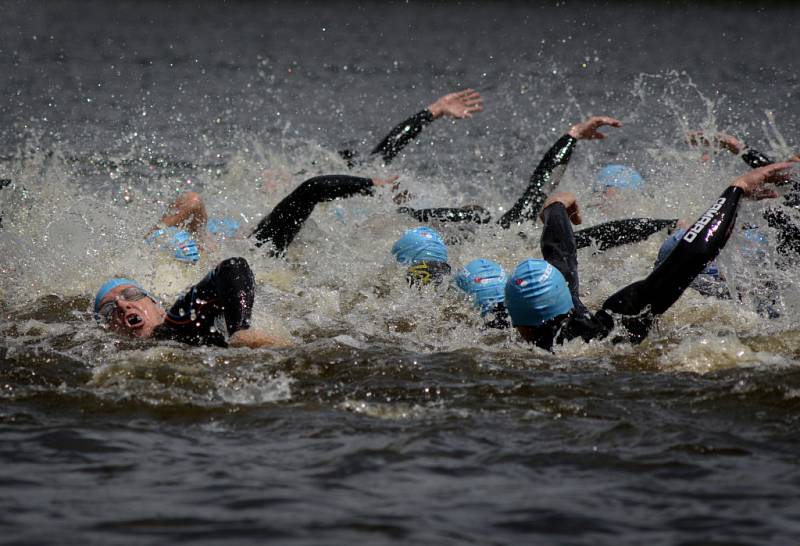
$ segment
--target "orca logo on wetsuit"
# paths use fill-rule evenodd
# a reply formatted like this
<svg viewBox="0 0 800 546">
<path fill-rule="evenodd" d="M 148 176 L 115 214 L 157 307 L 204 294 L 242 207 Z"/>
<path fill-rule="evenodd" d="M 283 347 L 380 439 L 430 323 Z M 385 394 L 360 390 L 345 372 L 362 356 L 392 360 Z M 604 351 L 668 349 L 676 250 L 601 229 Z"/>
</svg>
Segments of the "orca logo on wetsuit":
<svg viewBox="0 0 800 546">
<path fill-rule="evenodd" d="M 726 200 L 724 197 L 720 197 L 716 203 L 710 207 L 690 229 L 686 233 L 682 239 L 688 243 L 691 243 L 708 223 L 713 219 L 715 214 L 721 209 Z"/>
</svg>

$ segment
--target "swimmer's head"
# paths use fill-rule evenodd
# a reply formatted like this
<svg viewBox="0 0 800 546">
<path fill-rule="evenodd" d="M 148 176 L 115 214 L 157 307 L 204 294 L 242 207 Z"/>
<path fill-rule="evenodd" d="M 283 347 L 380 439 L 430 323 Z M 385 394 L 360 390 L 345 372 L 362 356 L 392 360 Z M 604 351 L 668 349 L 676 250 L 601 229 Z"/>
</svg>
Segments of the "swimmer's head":
<svg viewBox="0 0 800 546">
<path fill-rule="evenodd" d="M 165 314 L 163 309 L 150 294 L 135 281 L 124 278 L 113 278 L 102 285 L 95 296 L 94 305 L 94 316 L 98 321 L 107 325 L 116 332 L 142 338 L 150 337 L 156 327 L 163 323 Z"/>
<path fill-rule="evenodd" d="M 659 250 L 657 258 L 654 267 L 660 266 L 677 246 L 687 231 L 684 229 L 678 229 L 669 236 L 662 244 Z M 715 261 L 711 261 L 700 274 L 709 275 L 717 279 L 720 279 L 720 271 Z"/>
<path fill-rule="evenodd" d="M 392 248 L 392 253 L 399 264 L 414 264 L 422 262 L 447 262 L 448 258 L 448 251 L 440 234 L 431 228 L 423 226 L 407 230 L 403 236 L 395 242 Z"/>
<path fill-rule="evenodd" d="M 613 164 L 603 167 L 597 174 L 593 186 L 593 190 L 597 192 L 607 192 L 610 190 L 635 190 L 639 191 L 643 189 L 645 183 L 644 179 L 639 172 L 632 168 L 624 165 Z"/>
<path fill-rule="evenodd" d="M 406 273 L 406 281 L 411 286 L 416 286 L 420 287 L 429 285 L 440 286 L 445 278 L 450 275 L 451 269 L 450 265 L 446 262 L 436 261 L 429 261 L 425 261 L 417 262 L 409 266 Z"/>
<path fill-rule="evenodd" d="M 560 271 L 545 260 L 535 259 L 529 259 L 520 263 L 506 283 L 505 288 L 505 305 L 515 327 L 532 327 L 539 326 L 554 318 L 567 313 L 574 307 L 567 283 Z"/>
<path fill-rule="evenodd" d="M 457 286 L 472 297 L 474 303 L 481 311 L 482 316 L 491 311 L 499 304 L 505 303 L 505 284 L 508 276 L 502 266 L 493 261 L 486 259 L 475 259 L 458 272 L 455 279 Z"/>
<path fill-rule="evenodd" d="M 768 256 L 768 247 L 769 241 L 767 236 L 762 231 L 755 227 L 747 226 L 742 230 L 743 242 L 736 247 L 746 259 L 751 262 L 762 262 L 766 260 Z"/>
</svg>

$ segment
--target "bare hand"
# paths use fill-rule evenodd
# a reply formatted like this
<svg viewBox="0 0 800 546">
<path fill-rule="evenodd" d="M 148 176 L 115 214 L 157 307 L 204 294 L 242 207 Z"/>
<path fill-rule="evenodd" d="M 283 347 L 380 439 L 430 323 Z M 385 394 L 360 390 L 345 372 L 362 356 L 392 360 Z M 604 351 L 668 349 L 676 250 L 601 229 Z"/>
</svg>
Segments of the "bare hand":
<svg viewBox="0 0 800 546">
<path fill-rule="evenodd" d="M 603 116 L 592 116 L 584 122 L 573 125 L 567 133 L 574 138 L 580 140 L 586 140 L 602 139 L 606 136 L 597 130 L 603 126 L 622 127 L 622 123 L 618 120 L 614 118 Z"/>
<path fill-rule="evenodd" d="M 701 131 L 692 131 L 687 136 L 689 144 L 693 146 L 699 146 L 710 147 L 715 146 L 721 149 L 724 149 L 734 154 L 739 154 L 745 146 L 741 141 L 734 136 L 722 133 L 716 133 L 711 140 Z"/>
<path fill-rule="evenodd" d="M 735 179 L 730 185 L 741 188 L 748 197 L 755 200 L 778 197 L 778 193 L 772 188 L 765 188 L 763 184 L 772 183 L 780 183 L 784 182 L 788 179 L 788 175 L 785 171 L 790 167 L 794 166 L 792 162 L 782 162 L 755 169 Z"/>
<path fill-rule="evenodd" d="M 394 183 L 399 179 L 399 175 L 393 175 L 383 179 L 381 178 L 372 178 L 372 184 L 378 187 L 382 187 L 388 185 L 393 185 L 393 191 L 395 191 L 399 188 L 399 184 Z"/>
<path fill-rule="evenodd" d="M 480 94 L 472 89 L 469 89 L 461 91 L 447 94 L 438 99 L 428 107 L 435 120 L 445 115 L 455 118 L 460 119 L 471 117 L 474 112 L 478 112 L 482 110 L 482 98 Z"/>
<path fill-rule="evenodd" d="M 292 342 L 283 338 L 269 334 L 261 330 L 250 328 L 252 329 L 239 330 L 229 337 L 228 343 L 230 347 L 240 347 L 259 348 L 264 347 L 281 348 L 294 346 Z"/>
<path fill-rule="evenodd" d="M 543 220 L 543 211 L 549 206 L 556 203 L 562 203 L 566 209 L 568 215 L 572 224 L 575 225 L 579 225 L 583 222 L 580 213 L 580 209 L 575 195 L 570 192 L 556 192 L 548 196 L 542 208 L 542 213 L 540 216 Z"/>
</svg>

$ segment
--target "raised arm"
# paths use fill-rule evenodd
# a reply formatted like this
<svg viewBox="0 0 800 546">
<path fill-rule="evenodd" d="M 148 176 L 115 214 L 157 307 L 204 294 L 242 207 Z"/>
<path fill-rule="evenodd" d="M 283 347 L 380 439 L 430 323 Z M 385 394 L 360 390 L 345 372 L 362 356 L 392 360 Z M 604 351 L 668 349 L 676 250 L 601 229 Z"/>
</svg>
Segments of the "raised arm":
<svg viewBox="0 0 800 546">
<path fill-rule="evenodd" d="M 339 198 L 344 198 L 359 194 L 370 195 L 376 186 L 390 185 L 396 181 L 396 176 L 385 179 L 373 179 L 344 175 L 326 175 L 312 178 L 303 182 L 274 208 L 271 213 L 264 217 L 251 235 L 256 241 L 256 247 L 269 243 L 273 245 L 272 255 L 281 255 L 297 235 L 317 204 Z"/>
<path fill-rule="evenodd" d="M 578 225 L 582 222 L 578 205 L 574 195 L 568 192 L 557 192 L 549 197 L 544 204 L 541 215 L 544 225 L 541 236 L 540 244 L 543 258 L 562 273 L 568 285 L 575 307 L 581 312 L 585 311 L 585 307 L 579 297 L 579 284 L 577 254 L 577 249 L 572 224 Z"/>
<path fill-rule="evenodd" d="M 498 222 L 504 229 L 508 229 L 513 223 L 518 223 L 524 220 L 535 220 L 542 208 L 548 194 L 553 193 L 561 179 L 578 140 L 593 140 L 605 138 L 598 130 L 602 126 L 622 127 L 621 122 L 613 118 L 602 116 L 594 116 L 583 122 L 572 126 L 548 151 L 537 166 L 530 178 L 528 186 L 523 194 L 513 206 L 502 216 Z"/>
<path fill-rule="evenodd" d="M 383 159 L 384 163 L 390 163 L 402 150 L 406 145 L 419 135 L 423 128 L 435 120 L 444 116 L 460 119 L 472 117 L 473 113 L 482 111 L 482 97 L 478 92 L 470 89 L 443 95 L 424 110 L 397 125 L 371 152 L 372 155 L 379 154 Z"/>
<path fill-rule="evenodd" d="M 637 318 L 633 320 L 623 321 L 631 333 L 633 341 L 640 341 L 646 334 L 654 316 L 662 314 L 673 304 L 708 263 L 715 259 L 727 241 L 732 231 L 741 197 L 745 196 L 755 199 L 777 197 L 776 191 L 764 187 L 765 183 L 775 181 L 782 171 L 792 164 L 781 163 L 754 170 L 734 180 L 709 209 L 695 221 L 672 252 L 647 278 L 629 285 L 607 299 L 603 306 L 603 311 Z"/>
</svg>

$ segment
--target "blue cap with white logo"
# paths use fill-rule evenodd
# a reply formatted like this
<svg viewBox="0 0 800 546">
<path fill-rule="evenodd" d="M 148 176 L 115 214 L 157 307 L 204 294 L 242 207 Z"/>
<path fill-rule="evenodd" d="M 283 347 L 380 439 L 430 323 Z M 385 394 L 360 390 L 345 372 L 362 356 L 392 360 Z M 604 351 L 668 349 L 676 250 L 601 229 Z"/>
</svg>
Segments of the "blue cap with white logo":
<svg viewBox="0 0 800 546">
<path fill-rule="evenodd" d="M 603 167 L 597 174 L 593 190 L 602 192 L 607 188 L 630 189 L 641 190 L 644 185 L 644 179 L 639 172 L 632 168 L 624 165 L 613 164 Z"/>
<path fill-rule="evenodd" d="M 455 279 L 457 286 L 473 298 L 475 305 L 480 308 L 482 315 L 490 312 L 495 305 L 505 301 L 505 284 L 508 276 L 502 266 L 493 261 L 486 259 L 475 259 L 459 271 Z"/>
<path fill-rule="evenodd" d="M 535 259 L 529 259 L 520 263 L 506 283 L 505 290 L 505 304 L 514 326 L 538 326 L 553 318 L 569 312 L 574 306 L 568 286 L 561 272 L 545 260 Z"/>
<path fill-rule="evenodd" d="M 448 252 L 443 240 L 439 233 L 431 228 L 425 226 L 410 229 L 398 240 L 394 244 L 392 248 L 392 253 L 400 264 L 412 264 L 425 261 L 436 262 L 447 262 L 448 258 Z"/>
</svg>

